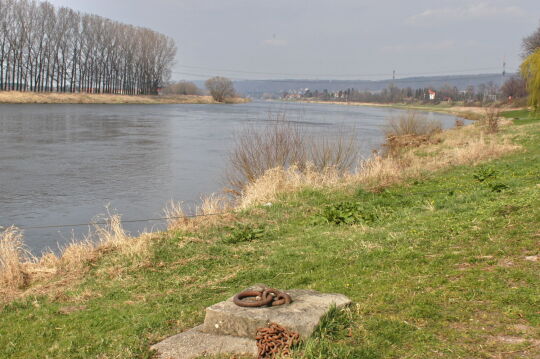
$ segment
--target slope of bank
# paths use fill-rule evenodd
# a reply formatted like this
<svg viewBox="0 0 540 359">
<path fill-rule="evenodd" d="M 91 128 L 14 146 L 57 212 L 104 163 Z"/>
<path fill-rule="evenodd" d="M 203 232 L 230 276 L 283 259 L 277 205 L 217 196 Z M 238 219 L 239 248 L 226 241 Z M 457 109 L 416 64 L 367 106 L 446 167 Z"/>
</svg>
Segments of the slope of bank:
<svg viewBox="0 0 540 359">
<path fill-rule="evenodd" d="M 17 300 L 0 304 L 0 358 L 151 358 L 150 345 L 202 322 L 205 307 L 222 300 L 255 283 L 265 283 L 279 289 L 302 288 L 347 294 L 357 305 L 329 321 L 318 336 L 296 350 L 296 358 L 533 358 L 540 355 L 540 280 L 540 234 L 538 226 L 540 219 L 540 121 L 531 119 L 502 127 L 500 134 L 488 135 L 477 125 L 441 133 L 440 142 L 415 148 L 392 163 L 378 158 L 364 165 L 365 174 L 354 177 L 315 173 L 302 178 L 275 170 L 253 187 L 244 209 L 223 215 L 173 222 L 170 231 L 142 238 L 120 239 L 125 234 L 117 228 L 111 232 L 117 239 L 80 265 L 77 270 L 71 270 L 67 262 L 50 277 L 44 263 L 35 281 L 27 285 Z"/>
<path fill-rule="evenodd" d="M 182 95 L 166 96 L 144 96 L 108 94 L 70 93 L 40 93 L 28 92 L 6 91 L 0 91 L 0 103 L 7 104 L 218 104 L 211 96 Z M 226 101 L 230 103 L 236 104 L 249 102 L 249 100 L 244 98 L 234 98 Z"/>
</svg>

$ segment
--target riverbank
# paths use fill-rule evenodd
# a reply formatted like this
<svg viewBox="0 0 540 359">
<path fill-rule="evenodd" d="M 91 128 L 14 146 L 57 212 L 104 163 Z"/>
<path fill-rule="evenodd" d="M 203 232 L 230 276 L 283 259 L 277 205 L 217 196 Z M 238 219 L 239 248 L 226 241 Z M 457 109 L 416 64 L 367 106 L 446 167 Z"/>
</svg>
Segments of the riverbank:
<svg viewBox="0 0 540 359">
<path fill-rule="evenodd" d="M 167 96 L 144 96 L 108 94 L 70 93 L 40 93 L 28 92 L 6 91 L 0 91 L 0 103 L 5 104 L 219 104 L 210 96 L 183 95 Z M 238 98 L 227 99 L 226 103 L 237 104 L 250 102 L 249 99 L 236 97 Z"/>
<path fill-rule="evenodd" d="M 466 118 L 470 120 L 477 120 L 483 116 L 488 108 L 475 106 L 466 106 L 443 104 L 434 105 L 428 104 L 424 105 L 420 104 L 403 104 L 399 103 L 389 104 L 376 103 L 354 102 L 323 101 L 316 101 L 305 100 L 301 101 L 295 101 L 297 102 L 312 103 L 341 105 L 346 106 L 356 106 L 379 107 L 413 110 L 436 112 L 454 115 Z M 523 108 L 513 108 L 509 109 L 505 108 L 501 108 L 500 111 L 515 110 L 523 110 Z"/>
<path fill-rule="evenodd" d="M 398 159 L 374 157 L 363 164 L 361 172 L 346 175 L 330 171 L 323 173 L 272 170 L 249 187 L 237 207 L 223 215 L 171 221 L 169 231 L 136 238 L 127 237 L 118 218 L 97 231 L 102 244 L 73 246 L 61 259 L 51 257 L 19 264 L 19 286 L 7 290 L 5 285 L 0 287 L 5 300 L 0 306 L 0 357 L 19 358 L 40 357 L 44 353 L 55 358 L 91 357 L 151 358 L 150 345 L 202 322 L 205 308 L 256 282 L 279 288 L 302 288 L 347 294 L 357 304 L 327 325 L 326 330 L 296 351 L 295 358 L 499 358 L 535 357 L 540 354 L 539 282 L 540 210 L 539 180 L 540 166 L 540 120 L 526 116 L 513 124 L 508 121 L 497 134 L 488 134 L 481 125 L 456 128 L 439 134 L 435 142 L 406 150 Z M 225 210 L 217 198 L 209 198 L 198 213 L 205 215 Z"/>
</svg>

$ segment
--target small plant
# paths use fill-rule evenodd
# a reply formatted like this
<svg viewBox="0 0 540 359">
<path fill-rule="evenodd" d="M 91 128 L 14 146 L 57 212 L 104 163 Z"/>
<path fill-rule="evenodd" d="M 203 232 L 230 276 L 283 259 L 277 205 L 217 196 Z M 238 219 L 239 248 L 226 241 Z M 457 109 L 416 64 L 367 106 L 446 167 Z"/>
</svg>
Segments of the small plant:
<svg viewBox="0 0 540 359">
<path fill-rule="evenodd" d="M 464 126 L 465 124 L 464 120 L 460 119 L 456 119 L 455 122 L 455 126 L 456 128 L 460 128 Z"/>
<path fill-rule="evenodd" d="M 494 184 L 490 184 L 489 187 L 490 188 L 492 192 L 496 192 L 499 193 L 505 190 L 509 189 L 509 186 L 505 184 L 501 183 L 492 183 Z"/>
<path fill-rule="evenodd" d="M 325 207 L 315 221 L 315 224 L 326 223 L 330 223 L 339 225 L 344 224 L 350 225 L 354 224 L 374 222 L 377 218 L 377 216 L 372 209 L 367 209 L 359 202 L 344 202 Z"/>
<path fill-rule="evenodd" d="M 476 181 L 480 182 L 484 182 L 488 180 L 496 177 L 497 173 L 497 171 L 490 167 L 482 167 L 477 170 L 473 175 L 473 177 Z"/>
<path fill-rule="evenodd" d="M 238 224 L 233 227 L 230 227 L 230 232 L 225 239 L 225 243 L 234 244 L 246 242 L 251 242 L 262 238 L 265 233 L 265 227 L 258 227 L 248 224 Z"/>
</svg>

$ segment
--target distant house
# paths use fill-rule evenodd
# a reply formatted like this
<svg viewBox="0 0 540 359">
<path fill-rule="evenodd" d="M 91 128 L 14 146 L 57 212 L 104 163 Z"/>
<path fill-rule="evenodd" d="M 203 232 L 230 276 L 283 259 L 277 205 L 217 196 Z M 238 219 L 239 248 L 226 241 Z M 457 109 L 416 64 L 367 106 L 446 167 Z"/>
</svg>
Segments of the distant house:
<svg viewBox="0 0 540 359">
<path fill-rule="evenodd" d="M 429 99 L 431 100 L 435 100 L 436 96 L 436 92 L 430 89 L 428 92 L 429 94 Z"/>
</svg>

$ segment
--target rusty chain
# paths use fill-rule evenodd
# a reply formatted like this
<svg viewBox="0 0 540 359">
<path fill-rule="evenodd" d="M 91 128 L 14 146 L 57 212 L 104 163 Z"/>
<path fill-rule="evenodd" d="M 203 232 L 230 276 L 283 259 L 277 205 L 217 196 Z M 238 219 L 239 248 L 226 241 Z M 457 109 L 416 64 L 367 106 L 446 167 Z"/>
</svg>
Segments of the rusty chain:
<svg viewBox="0 0 540 359">
<path fill-rule="evenodd" d="M 291 348 L 300 343 L 300 336 L 298 333 L 290 331 L 283 327 L 275 323 L 271 323 L 268 327 L 258 329 L 256 336 L 258 352 L 258 359 L 273 359 L 279 357 L 286 357 L 291 355 Z"/>
<path fill-rule="evenodd" d="M 271 288 L 264 288 L 261 290 L 250 290 L 242 292 L 238 294 L 233 298 L 233 302 L 237 305 L 241 307 L 255 307 L 274 306 L 278 306 L 292 303 L 292 298 L 287 293 Z M 255 298 L 250 300 L 246 298 Z"/>
</svg>

